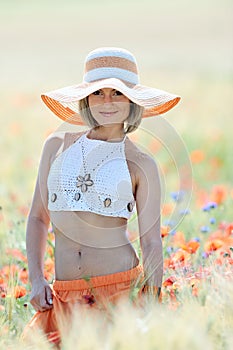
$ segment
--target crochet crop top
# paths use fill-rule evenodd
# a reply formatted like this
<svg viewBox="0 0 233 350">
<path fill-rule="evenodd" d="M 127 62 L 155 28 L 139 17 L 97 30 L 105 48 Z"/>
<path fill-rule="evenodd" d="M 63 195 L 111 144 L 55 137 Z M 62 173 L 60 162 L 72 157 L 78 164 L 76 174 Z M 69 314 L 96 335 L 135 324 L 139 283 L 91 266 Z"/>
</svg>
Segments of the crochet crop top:
<svg viewBox="0 0 233 350">
<path fill-rule="evenodd" d="M 48 209 L 51 211 L 87 211 L 106 216 L 121 217 L 129 219 L 135 210 L 135 202 L 132 190 L 132 183 L 125 155 L 125 136 L 123 140 L 119 142 L 111 142 L 100 140 L 90 139 L 86 136 L 87 131 L 77 140 L 54 160 L 51 166 L 47 181 L 48 191 Z"/>
</svg>

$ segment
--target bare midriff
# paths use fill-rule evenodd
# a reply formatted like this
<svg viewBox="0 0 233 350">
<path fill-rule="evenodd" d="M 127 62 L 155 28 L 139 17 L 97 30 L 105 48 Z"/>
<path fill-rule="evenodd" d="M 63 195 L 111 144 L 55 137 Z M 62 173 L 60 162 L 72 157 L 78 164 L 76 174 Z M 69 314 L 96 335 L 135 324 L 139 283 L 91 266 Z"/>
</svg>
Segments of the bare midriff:
<svg viewBox="0 0 233 350">
<path fill-rule="evenodd" d="M 59 211 L 61 212 L 50 212 L 50 217 L 53 227 L 55 235 L 55 274 L 57 280 L 74 280 L 82 278 L 104 275 L 128 270 L 138 265 L 139 259 L 137 254 L 133 246 L 127 236 L 127 219 L 116 217 L 109 217 L 87 212 Z"/>
</svg>

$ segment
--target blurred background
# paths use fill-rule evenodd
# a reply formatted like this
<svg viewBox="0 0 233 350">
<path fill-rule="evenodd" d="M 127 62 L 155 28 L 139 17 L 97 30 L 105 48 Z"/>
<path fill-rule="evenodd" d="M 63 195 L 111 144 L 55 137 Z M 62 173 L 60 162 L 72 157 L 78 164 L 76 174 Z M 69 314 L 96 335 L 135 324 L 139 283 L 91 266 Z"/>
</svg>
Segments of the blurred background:
<svg viewBox="0 0 233 350">
<path fill-rule="evenodd" d="M 91 50 L 103 46 L 118 46 L 128 49 L 136 56 L 142 84 L 161 89 L 182 96 L 181 101 L 176 107 L 160 118 L 149 118 L 143 121 L 138 131 L 130 135 L 137 144 L 154 157 L 160 169 L 164 196 L 162 206 L 162 230 L 165 263 L 163 293 L 166 307 L 159 316 L 156 307 L 156 316 L 137 324 L 142 315 L 133 313 L 131 321 L 125 308 L 109 337 L 120 347 L 119 338 L 136 348 L 154 341 L 155 348 L 163 348 L 164 344 L 176 345 L 181 349 L 232 349 L 232 280 L 233 245 L 232 230 L 233 184 L 233 149 L 232 145 L 233 113 L 233 0 L 227 0 L 64 0 L 0 0 L 0 148 L 1 152 L 0 177 L 0 349 L 20 348 L 18 336 L 33 312 L 28 304 L 30 285 L 28 278 L 25 241 L 26 221 L 31 202 L 43 145 L 48 135 L 60 128 L 63 123 L 41 102 L 41 93 L 82 82 L 84 59 Z M 45 276 L 50 282 L 54 278 L 53 259 L 54 236 L 49 228 L 49 240 L 45 257 Z M 136 220 L 129 222 L 129 237 L 140 253 Z M 177 192 L 181 183 L 189 188 L 192 195 L 190 203 L 181 201 Z M 92 331 L 92 340 L 96 338 L 92 330 L 98 329 L 98 345 L 99 341 L 99 328 L 91 323 L 78 336 L 83 334 L 86 349 L 87 332 Z M 178 223 L 183 220 L 175 233 L 170 224 L 172 217 Z M 160 337 L 153 337 L 155 328 L 159 330 Z M 187 330 L 180 338 L 180 331 L 183 327 Z M 9 339 L 16 339 L 12 348 Z M 200 280 L 205 280 L 203 287 L 199 286 Z M 77 341 L 77 331 L 71 341 Z M 130 323 L 130 336 L 126 332 Z M 178 309 L 180 301 L 184 307 Z"/>
<path fill-rule="evenodd" d="M 118 46 L 128 49 L 136 56 L 140 72 L 141 84 L 156 87 L 179 95 L 183 98 L 175 108 L 164 116 L 175 129 L 184 142 L 191 157 L 199 165 L 194 170 L 194 177 L 205 189 L 219 183 L 232 184 L 232 125 L 233 107 L 232 103 L 233 53 L 232 35 L 233 31 L 233 3 L 229 0 L 198 0 L 194 1 L 184 0 L 169 1 L 159 0 L 104 0 L 100 1 L 88 0 L 45 1 L 21 0 L 0 0 L 0 41 L 1 45 L 0 64 L 0 92 L 1 160 L 0 205 L 9 208 L 12 204 L 26 213 L 30 203 L 42 147 L 47 136 L 61 124 L 60 120 L 56 117 L 41 103 L 40 94 L 61 87 L 75 84 L 82 81 L 84 59 L 88 52 L 100 46 Z M 219 172 L 208 172 L 208 167 L 214 158 Z M 147 123 L 153 128 L 153 120 L 142 122 Z"/>
</svg>

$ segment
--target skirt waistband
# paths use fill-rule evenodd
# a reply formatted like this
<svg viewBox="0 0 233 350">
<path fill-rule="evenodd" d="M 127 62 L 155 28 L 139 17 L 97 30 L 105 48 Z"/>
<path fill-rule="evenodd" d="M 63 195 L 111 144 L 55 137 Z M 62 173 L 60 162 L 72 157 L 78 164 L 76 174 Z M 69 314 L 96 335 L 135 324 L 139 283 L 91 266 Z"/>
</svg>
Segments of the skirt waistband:
<svg viewBox="0 0 233 350">
<path fill-rule="evenodd" d="M 140 264 L 135 267 L 129 270 L 106 275 L 97 276 L 93 277 L 88 277 L 76 280 L 70 280 L 66 281 L 60 280 L 55 280 L 53 283 L 53 289 L 56 291 L 79 290 L 93 288 L 124 282 L 127 282 L 138 278 L 138 283 L 143 277 L 143 268 Z"/>
</svg>

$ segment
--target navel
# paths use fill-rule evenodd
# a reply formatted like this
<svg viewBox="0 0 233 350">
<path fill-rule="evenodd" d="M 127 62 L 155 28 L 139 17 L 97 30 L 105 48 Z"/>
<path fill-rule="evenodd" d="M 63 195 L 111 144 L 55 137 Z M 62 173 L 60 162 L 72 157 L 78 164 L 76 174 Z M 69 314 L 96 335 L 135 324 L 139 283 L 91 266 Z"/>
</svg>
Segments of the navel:
<svg viewBox="0 0 233 350">
<path fill-rule="evenodd" d="M 78 270 L 81 270 L 81 258 L 82 254 L 81 251 L 78 251 L 78 259 L 79 257 L 78 261 L 79 259 Z"/>
</svg>

